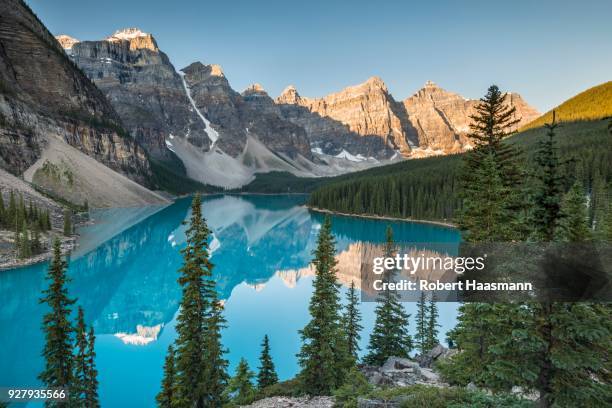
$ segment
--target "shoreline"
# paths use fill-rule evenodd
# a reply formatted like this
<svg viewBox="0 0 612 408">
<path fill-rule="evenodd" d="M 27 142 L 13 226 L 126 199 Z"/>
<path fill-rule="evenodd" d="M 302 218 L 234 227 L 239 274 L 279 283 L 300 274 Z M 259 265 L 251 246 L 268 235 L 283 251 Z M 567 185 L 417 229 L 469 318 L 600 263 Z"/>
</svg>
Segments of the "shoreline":
<svg viewBox="0 0 612 408">
<path fill-rule="evenodd" d="M 398 217 L 384 216 L 365 214 L 358 214 L 346 213 L 305 205 L 306 208 L 315 212 L 326 214 L 342 216 L 347 217 L 353 217 L 370 219 L 381 220 L 395 221 L 428 224 L 439 226 L 452 229 L 458 229 L 457 225 L 450 222 L 417 219 L 403 218 Z"/>
</svg>

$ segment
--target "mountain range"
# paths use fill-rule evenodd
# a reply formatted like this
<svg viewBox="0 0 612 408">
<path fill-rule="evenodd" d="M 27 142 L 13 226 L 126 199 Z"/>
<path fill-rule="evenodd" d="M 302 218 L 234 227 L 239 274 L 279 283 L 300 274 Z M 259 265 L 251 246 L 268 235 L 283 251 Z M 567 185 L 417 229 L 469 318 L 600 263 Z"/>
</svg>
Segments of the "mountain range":
<svg viewBox="0 0 612 408">
<path fill-rule="evenodd" d="M 101 41 L 80 41 L 65 35 L 58 35 L 57 39 L 70 57 L 107 97 L 135 138 L 156 158 L 167 159 L 174 153 L 181 159 L 189 176 L 203 183 L 226 187 L 238 187 L 252 180 L 254 173 L 277 170 L 290 172 L 299 176 L 317 176 L 334 175 L 406 158 L 412 158 L 460 152 L 470 147 L 465 137 L 469 129 L 469 118 L 477 102 L 447 91 L 430 82 L 412 96 L 403 101 L 396 101 L 380 78 L 372 77 L 363 83 L 320 98 L 311 98 L 300 95 L 294 86 L 289 86 L 274 100 L 259 84 L 253 84 L 241 93 L 233 90 L 220 65 L 197 62 L 177 71 L 152 35 L 135 28 L 128 28 L 116 32 Z M 517 94 L 509 94 L 508 103 L 515 107 L 523 125 L 538 117 L 539 113 L 531 107 Z"/>
<path fill-rule="evenodd" d="M 395 101 L 382 79 L 376 77 L 321 98 L 302 96 L 295 87 L 289 86 L 275 99 L 256 83 L 241 92 L 235 91 L 219 65 L 196 62 L 177 70 L 152 35 L 136 28 L 122 29 L 101 40 L 81 41 L 66 35 L 53 36 L 22 0 L 5 0 L 0 7 L 0 167 L 32 183 L 45 192 L 79 204 L 87 200 L 94 206 L 122 206 L 164 202 L 165 198 L 152 191 L 167 189 L 168 183 L 189 178 L 201 183 L 222 188 L 237 188 L 251 182 L 257 173 L 280 171 L 303 177 L 332 176 L 407 159 L 460 152 L 470 148 L 466 138 L 471 114 L 477 102 L 447 91 L 430 82 L 405 101 Z M 516 107 L 521 127 L 540 115 L 517 94 L 510 93 L 506 102 Z"/>
</svg>

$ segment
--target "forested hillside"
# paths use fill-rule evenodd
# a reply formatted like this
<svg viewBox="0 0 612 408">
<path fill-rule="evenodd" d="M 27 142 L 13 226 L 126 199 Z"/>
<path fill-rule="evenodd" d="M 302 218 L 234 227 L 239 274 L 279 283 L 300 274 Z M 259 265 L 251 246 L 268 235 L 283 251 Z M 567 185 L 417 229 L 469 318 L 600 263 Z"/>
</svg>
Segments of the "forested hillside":
<svg viewBox="0 0 612 408">
<path fill-rule="evenodd" d="M 379 215 L 407 218 L 438 220 L 453 219 L 455 209 L 460 207 L 458 196 L 458 179 L 461 169 L 461 155 L 455 155 L 402 162 L 397 164 L 373 169 L 347 176 L 329 182 L 313 192 L 310 197 L 309 204 L 314 207 L 349 213 Z M 566 167 L 571 176 L 572 182 L 567 184 L 566 189 L 570 188 L 574 177 L 581 178 L 585 188 L 591 190 L 593 185 L 600 180 L 608 184 L 612 179 L 612 137 L 609 132 L 608 121 L 598 121 L 565 123 L 559 127 L 557 138 L 561 160 L 569 161 Z M 523 150 L 524 168 L 528 174 L 534 168 L 533 153 L 537 144 L 545 135 L 545 129 L 540 127 L 522 132 L 509 138 L 506 142 L 515 144 Z"/>
<path fill-rule="evenodd" d="M 612 81 L 607 82 L 588 89 L 569 99 L 553 109 L 555 112 L 557 121 L 564 122 L 569 122 L 585 120 L 594 120 L 612 117 Z M 522 129 L 528 129 L 540 127 L 552 120 L 552 110 L 527 125 Z"/>
</svg>

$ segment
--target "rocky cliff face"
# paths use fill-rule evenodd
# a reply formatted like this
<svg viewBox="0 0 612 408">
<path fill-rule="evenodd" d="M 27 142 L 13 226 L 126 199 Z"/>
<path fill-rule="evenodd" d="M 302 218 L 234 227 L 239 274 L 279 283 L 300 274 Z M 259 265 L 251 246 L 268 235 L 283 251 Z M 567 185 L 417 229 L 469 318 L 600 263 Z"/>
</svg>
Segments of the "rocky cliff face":
<svg viewBox="0 0 612 408">
<path fill-rule="evenodd" d="M 362 84 L 347 88 L 340 92 L 321 98 L 313 99 L 300 96 L 293 86 L 288 87 L 276 100 L 285 118 L 305 128 L 313 147 L 318 148 L 325 154 L 338 155 L 344 150 L 354 155 L 379 158 L 386 158 L 392 156 L 396 149 L 407 155 L 411 150 L 404 125 L 402 107 L 395 102 L 380 78 L 374 77 Z"/>
<path fill-rule="evenodd" d="M 415 158 L 438 154 L 446 154 L 460 152 L 470 147 L 466 137 L 477 100 L 468 100 L 457 94 L 446 91 L 431 82 L 426 83 L 424 87 L 414 95 L 402 102 L 395 101 L 380 78 L 374 77 L 361 84 L 321 98 L 313 99 L 301 96 L 293 86 L 288 86 L 276 100 L 285 118 L 305 128 L 312 144 L 328 154 L 335 155 L 343 149 L 355 154 L 385 158 L 394 150 L 398 151 L 405 157 Z M 521 118 L 519 126 L 532 120 L 540 114 L 528 105 L 518 94 L 510 93 L 507 97 L 507 104 L 517 107 L 517 117 Z"/>
<path fill-rule="evenodd" d="M 49 137 L 58 137 L 111 168 L 126 175 L 139 183 L 147 183 L 151 175 L 149 163 L 144 151 L 123 129 L 120 118 L 101 92 L 68 59 L 59 44 L 36 17 L 22 0 L 5 0 L 0 5 L 0 166 L 14 174 L 21 174 L 39 158 Z"/>
<path fill-rule="evenodd" d="M 104 40 L 79 42 L 64 35 L 56 37 L 74 61 L 107 97 L 132 135 L 156 158 L 169 159 L 170 153 L 166 145 L 172 135 L 186 137 L 196 146 L 208 149 L 210 143 L 204 124 L 191 106 L 186 94 L 182 80 L 166 55 L 159 49 L 153 36 L 133 28 L 118 31 Z"/>
<path fill-rule="evenodd" d="M 216 65 L 207 65 L 197 62 L 183 69 L 184 76 L 196 105 L 202 114 L 206 116 L 219 136 L 216 146 L 226 153 L 233 157 L 240 155 L 245 149 L 248 136 L 256 138 L 272 151 L 293 159 L 300 155 L 308 159 L 311 158 L 310 145 L 304 129 L 282 118 L 280 109 L 260 85 L 253 85 L 240 94 L 232 89 L 220 66 Z"/>
<path fill-rule="evenodd" d="M 418 148 L 412 153 L 416 157 L 434 154 L 445 154 L 463 151 L 470 145 L 466 135 L 470 132 L 471 115 L 475 114 L 475 110 L 478 100 L 467 99 L 457 94 L 444 90 L 429 80 L 423 88 L 403 102 L 414 137 L 418 142 Z M 510 93 L 506 96 L 506 104 L 516 107 L 516 116 L 521 119 L 517 128 L 539 116 L 538 112 L 527 104 L 518 94 Z"/>
</svg>

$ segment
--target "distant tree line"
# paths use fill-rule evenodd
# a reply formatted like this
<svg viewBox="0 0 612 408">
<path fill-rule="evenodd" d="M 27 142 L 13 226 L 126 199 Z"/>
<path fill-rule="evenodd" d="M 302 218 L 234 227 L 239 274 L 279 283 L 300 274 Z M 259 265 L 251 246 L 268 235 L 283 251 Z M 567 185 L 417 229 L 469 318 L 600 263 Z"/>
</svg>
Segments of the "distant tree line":
<svg viewBox="0 0 612 408">
<path fill-rule="evenodd" d="M 8 195 L 8 203 L 5 204 L 2 192 L 0 192 L 0 229 L 9 230 L 14 231 L 14 242 L 18 258 L 27 258 L 31 256 L 36 255 L 44 251 L 44 246 L 41 240 L 41 233 L 51 230 L 50 214 L 48 209 L 41 209 L 30 200 L 27 206 L 21 193 L 18 196 L 11 190 Z"/>
<path fill-rule="evenodd" d="M 387 216 L 402 218 L 438 220 L 455 220 L 457 210 L 461 210 L 463 203 L 460 197 L 460 180 L 465 154 L 414 160 L 369 170 L 342 177 L 338 180 L 325 185 L 312 192 L 309 199 L 309 206 L 345 213 Z M 563 188 L 566 193 L 576 181 L 580 181 L 583 191 L 601 207 L 611 192 L 612 172 L 612 138 L 604 122 L 565 123 L 556 130 L 559 159 L 568 163 L 562 170 L 564 174 Z M 546 138 L 544 128 L 530 130 L 503 140 L 502 145 L 517 146 L 517 165 L 525 169 L 523 176 L 527 178 L 526 188 L 534 184 L 537 165 L 534 153 L 539 142 Z M 596 206 L 592 206 L 590 216 L 592 222 Z"/>
</svg>

